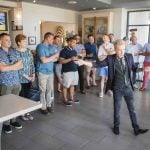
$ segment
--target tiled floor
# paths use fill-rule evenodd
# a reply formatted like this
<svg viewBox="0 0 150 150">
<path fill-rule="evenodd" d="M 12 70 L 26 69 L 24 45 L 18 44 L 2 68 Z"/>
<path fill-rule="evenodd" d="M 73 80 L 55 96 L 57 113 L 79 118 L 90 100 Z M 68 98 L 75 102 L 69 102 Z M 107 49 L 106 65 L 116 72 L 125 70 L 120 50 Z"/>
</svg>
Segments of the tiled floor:
<svg viewBox="0 0 150 150">
<path fill-rule="evenodd" d="M 112 126 L 113 118 L 113 101 L 111 97 L 105 95 L 103 99 L 99 99 L 97 95 L 98 91 L 95 87 L 89 90 L 87 95 L 76 94 L 79 100 L 80 98 L 80 104 L 74 104 L 73 107 L 65 107 L 61 102 L 62 95 L 56 95 L 55 113 L 44 116 L 38 111 L 32 113 L 36 119 L 33 121 L 23 122 L 23 129 L 19 130 L 15 130 L 11 135 L 2 134 L 2 150 L 150 150 L 150 132 L 146 133 L 146 134 L 135 137 L 132 130 L 127 109 L 124 100 L 123 102 L 121 114 L 121 134 L 118 136 L 114 135 L 111 130 Z M 141 127 L 150 128 L 150 91 L 143 92 L 135 91 L 135 102 L 138 116 Z"/>
</svg>

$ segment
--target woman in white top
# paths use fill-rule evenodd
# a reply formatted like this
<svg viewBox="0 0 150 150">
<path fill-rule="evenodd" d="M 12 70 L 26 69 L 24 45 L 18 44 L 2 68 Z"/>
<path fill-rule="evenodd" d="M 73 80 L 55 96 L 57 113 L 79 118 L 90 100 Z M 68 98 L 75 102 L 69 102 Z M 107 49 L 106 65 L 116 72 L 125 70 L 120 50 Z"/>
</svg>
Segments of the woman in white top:
<svg viewBox="0 0 150 150">
<path fill-rule="evenodd" d="M 104 36 L 103 34 L 103 43 L 104 44 L 100 45 L 98 52 L 98 57 L 100 61 L 102 61 L 106 59 L 108 55 L 111 55 L 115 53 L 114 50 L 114 46 L 111 42 L 110 44 L 109 36 L 105 34 Z M 101 67 L 100 70 L 99 74 L 100 78 L 100 90 L 99 97 L 103 98 L 101 97 L 103 97 L 104 83 L 107 78 L 108 74 L 108 66 L 104 67 Z"/>
</svg>

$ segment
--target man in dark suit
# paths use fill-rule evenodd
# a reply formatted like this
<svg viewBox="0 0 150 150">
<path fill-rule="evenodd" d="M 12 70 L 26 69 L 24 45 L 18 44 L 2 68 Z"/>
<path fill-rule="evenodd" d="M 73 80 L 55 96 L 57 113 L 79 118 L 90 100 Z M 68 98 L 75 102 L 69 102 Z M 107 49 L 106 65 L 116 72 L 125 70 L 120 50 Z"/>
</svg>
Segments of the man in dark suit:
<svg viewBox="0 0 150 150">
<path fill-rule="evenodd" d="M 130 54 L 125 53 L 125 44 L 123 40 L 117 40 L 115 43 L 115 50 L 116 54 L 109 56 L 105 59 L 105 61 L 99 63 L 100 67 L 103 66 L 107 65 L 108 67 L 108 79 L 106 87 L 106 93 L 108 90 L 112 90 L 113 91 L 114 105 L 114 126 L 113 130 L 114 134 L 119 135 L 120 131 L 119 132 L 120 118 L 120 111 L 122 99 L 123 96 L 125 99 L 129 113 L 132 124 L 132 126 L 134 130 L 134 133 L 137 137 L 137 135 L 146 133 L 149 130 L 147 129 L 140 129 L 139 125 L 138 124 L 135 109 L 134 104 L 133 87 L 131 73 L 135 68 L 133 60 L 133 56 Z"/>
</svg>

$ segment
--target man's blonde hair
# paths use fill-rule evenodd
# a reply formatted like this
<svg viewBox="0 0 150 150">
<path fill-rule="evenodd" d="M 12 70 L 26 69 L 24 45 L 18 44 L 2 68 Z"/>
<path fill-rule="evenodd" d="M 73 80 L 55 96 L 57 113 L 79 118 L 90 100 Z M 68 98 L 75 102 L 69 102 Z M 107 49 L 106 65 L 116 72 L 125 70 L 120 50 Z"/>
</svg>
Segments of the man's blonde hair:
<svg viewBox="0 0 150 150">
<path fill-rule="evenodd" d="M 114 42 L 114 46 L 115 48 L 120 45 L 124 45 L 125 44 L 124 40 L 120 39 L 119 39 Z"/>
</svg>

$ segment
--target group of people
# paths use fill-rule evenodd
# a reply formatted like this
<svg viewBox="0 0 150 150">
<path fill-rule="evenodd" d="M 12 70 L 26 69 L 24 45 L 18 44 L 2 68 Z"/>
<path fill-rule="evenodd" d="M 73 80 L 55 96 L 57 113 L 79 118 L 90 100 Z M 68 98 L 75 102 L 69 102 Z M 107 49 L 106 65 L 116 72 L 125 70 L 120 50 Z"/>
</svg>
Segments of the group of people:
<svg viewBox="0 0 150 150">
<path fill-rule="evenodd" d="M 28 98 L 28 93 L 32 83 L 37 75 L 38 80 L 38 85 L 40 92 L 40 100 L 42 104 L 41 113 L 45 115 L 54 112 L 54 72 L 57 78 L 57 90 L 59 93 L 63 92 L 63 99 L 62 101 L 65 106 L 72 106 L 73 103 L 77 104 L 81 102 L 74 96 L 77 89 L 78 81 L 80 84 L 80 93 L 85 95 L 91 86 L 97 86 L 96 79 L 97 68 L 99 69 L 100 83 L 100 90 L 99 97 L 104 97 L 104 84 L 107 79 L 106 90 L 108 93 L 114 97 L 114 125 L 113 132 L 118 135 L 119 134 L 120 116 L 121 100 L 123 96 L 127 104 L 135 135 L 141 134 L 148 131 L 148 129 L 140 129 L 137 120 L 135 110 L 133 103 L 134 100 L 132 91 L 136 83 L 136 72 L 139 63 L 137 57 L 141 55 L 145 56 L 144 67 L 148 67 L 144 71 L 144 82 L 141 90 L 146 89 L 148 79 L 150 63 L 150 47 L 148 43 L 142 48 L 137 42 L 137 36 L 131 37 L 131 44 L 127 44 L 127 38 L 114 42 L 113 38 L 113 34 L 107 35 L 103 35 L 103 42 L 98 48 L 94 40 L 93 35 L 87 35 L 88 42 L 84 44 L 81 43 L 80 35 L 75 35 L 67 39 L 67 46 L 62 47 L 61 42 L 61 37 L 49 32 L 45 33 L 43 41 L 36 47 L 36 62 L 34 65 L 34 60 L 31 52 L 27 47 L 27 40 L 25 35 L 21 34 L 17 35 L 15 39 L 17 45 L 16 49 L 11 48 L 11 42 L 10 35 L 6 33 L 0 34 L 0 45 L 1 43 L 0 52 L 0 95 L 13 94 L 19 95 Z M 22 126 L 15 118 L 4 123 L 3 128 L 6 133 L 12 133 L 12 126 L 18 129 L 22 128 Z M 22 120 L 34 120 L 33 116 L 29 113 L 20 116 Z M 84 75 L 86 79 L 86 91 L 85 88 Z M 131 53 L 126 55 L 125 51 Z M 133 70 L 133 74 L 131 75 L 131 70 Z"/>
<path fill-rule="evenodd" d="M 16 49 L 11 48 L 11 42 L 10 35 L 6 33 L 2 33 L 1 35 L 0 33 L 0 45 L 1 43 L 0 52 L 0 95 L 14 94 L 19 95 L 23 97 L 27 97 L 28 93 L 27 93 L 30 87 L 30 83 L 34 81 L 35 77 L 35 68 L 31 51 L 27 49 L 26 42 L 26 36 L 21 34 L 17 35 L 15 39 L 17 47 Z M 12 126 L 16 128 L 17 129 L 21 129 L 22 125 L 18 122 L 16 118 L 11 119 L 11 120 L 4 122 L 3 126 L 3 130 L 7 133 L 11 133 L 12 131 Z M 33 116 L 29 113 L 19 117 L 23 120 L 33 120 Z"/>
</svg>

